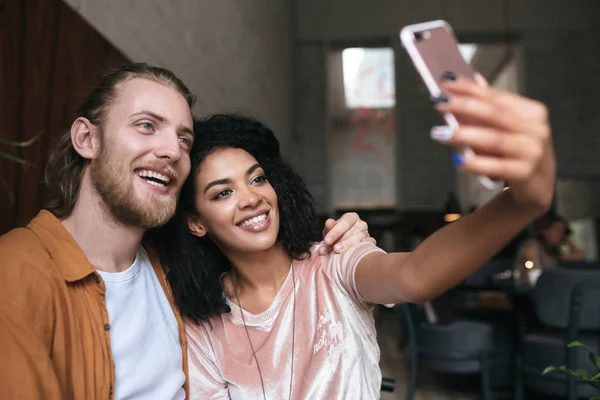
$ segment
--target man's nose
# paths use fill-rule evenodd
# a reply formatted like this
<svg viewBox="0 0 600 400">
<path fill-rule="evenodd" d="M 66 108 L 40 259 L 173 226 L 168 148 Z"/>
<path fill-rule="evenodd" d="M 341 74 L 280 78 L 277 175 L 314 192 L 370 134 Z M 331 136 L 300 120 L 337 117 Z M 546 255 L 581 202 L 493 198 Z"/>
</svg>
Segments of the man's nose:
<svg viewBox="0 0 600 400">
<path fill-rule="evenodd" d="M 178 161 L 181 156 L 181 148 L 178 136 L 173 133 L 162 135 L 162 136 L 158 142 L 155 151 L 155 155 L 159 158 L 164 158 L 168 159 L 172 161 Z"/>
</svg>

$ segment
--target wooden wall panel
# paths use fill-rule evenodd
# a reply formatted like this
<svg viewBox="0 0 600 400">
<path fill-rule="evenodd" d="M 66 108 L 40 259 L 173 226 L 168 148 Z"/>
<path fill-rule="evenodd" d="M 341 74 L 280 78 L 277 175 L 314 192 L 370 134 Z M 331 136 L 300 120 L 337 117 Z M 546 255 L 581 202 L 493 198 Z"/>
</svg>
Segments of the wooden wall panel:
<svg viewBox="0 0 600 400">
<path fill-rule="evenodd" d="M 51 100 L 52 88 L 51 84 L 54 73 L 54 60 L 56 36 L 56 22 L 59 11 L 55 1 L 41 0 L 28 0 L 24 11 L 21 64 L 19 86 L 23 95 L 20 100 L 21 112 L 19 116 L 20 126 L 18 132 L 20 140 L 25 141 L 37 135 L 50 136 L 46 126 Z M 40 206 L 38 200 L 43 189 L 43 171 L 42 164 L 46 154 L 43 140 L 38 140 L 33 145 L 22 150 L 21 155 L 24 159 L 31 161 L 36 166 L 17 169 L 15 192 L 18 202 L 14 210 L 15 217 L 14 224 L 24 223 L 36 213 Z"/>
<path fill-rule="evenodd" d="M 0 124 L 0 139 L 26 140 L 38 134 L 42 135 L 32 147 L 16 150 L 2 146 L 0 150 L 23 157 L 35 167 L 25 167 L 0 159 L 0 178 L 6 187 L 0 183 L 0 234 L 24 224 L 38 212 L 46 200 L 43 171 L 48 151 L 62 132 L 69 128 L 73 118 L 73 112 L 84 96 L 96 83 L 100 72 L 106 68 L 114 68 L 128 61 L 123 55 L 99 34 L 82 18 L 61 0 L 0 0 Z"/>
<path fill-rule="evenodd" d="M 19 140 L 20 124 L 18 116 L 21 112 L 21 101 L 22 97 L 18 83 L 20 75 L 22 40 L 22 3 L 17 1 L 0 1 L 0 139 Z M 0 158 L 0 233 L 5 227 L 12 226 L 15 222 L 14 205 L 18 200 L 13 198 L 18 168 L 14 163 Z M 17 157 L 19 153 L 16 149 L 5 146 L 0 146 L 1 151 Z"/>
</svg>

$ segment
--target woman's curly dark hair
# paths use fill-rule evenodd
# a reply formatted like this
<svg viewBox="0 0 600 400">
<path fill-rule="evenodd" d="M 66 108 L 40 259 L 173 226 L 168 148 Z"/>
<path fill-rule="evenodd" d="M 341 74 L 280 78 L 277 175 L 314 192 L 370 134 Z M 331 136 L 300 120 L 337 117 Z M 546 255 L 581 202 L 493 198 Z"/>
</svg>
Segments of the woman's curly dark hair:
<svg viewBox="0 0 600 400">
<path fill-rule="evenodd" d="M 216 149 L 237 148 L 245 150 L 255 158 L 264 170 L 267 179 L 274 189 L 278 198 L 280 221 L 278 240 L 295 260 L 308 257 L 311 244 L 319 239 L 314 200 L 302 179 L 281 157 L 279 143 L 274 134 L 268 127 L 251 117 L 233 114 L 216 114 L 194 123 L 195 140 L 191 153 L 191 173 L 183 186 L 175 216 L 163 227 L 152 233 L 152 239 L 156 241 L 161 262 L 169 268 L 167 275 L 177 305 L 182 315 L 196 322 L 207 321 L 212 317 L 229 311 L 221 281 L 221 275 L 231 269 L 231 263 L 209 237 L 200 238 L 190 233 L 187 221 L 188 215 L 196 213 L 194 201 L 196 190 L 195 179 L 204 159 Z"/>
</svg>

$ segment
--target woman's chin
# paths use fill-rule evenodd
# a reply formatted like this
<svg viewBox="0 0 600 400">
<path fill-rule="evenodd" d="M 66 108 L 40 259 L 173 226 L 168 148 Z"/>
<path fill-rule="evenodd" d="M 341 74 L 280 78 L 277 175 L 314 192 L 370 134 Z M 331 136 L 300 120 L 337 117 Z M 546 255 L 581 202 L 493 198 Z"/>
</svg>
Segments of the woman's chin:
<svg viewBox="0 0 600 400">
<path fill-rule="evenodd" d="M 248 254 L 253 254 L 260 253 L 272 250 L 276 245 L 277 241 L 273 239 L 271 240 L 256 240 L 252 242 L 239 243 L 235 246 L 231 246 L 231 249 L 237 253 Z"/>
</svg>

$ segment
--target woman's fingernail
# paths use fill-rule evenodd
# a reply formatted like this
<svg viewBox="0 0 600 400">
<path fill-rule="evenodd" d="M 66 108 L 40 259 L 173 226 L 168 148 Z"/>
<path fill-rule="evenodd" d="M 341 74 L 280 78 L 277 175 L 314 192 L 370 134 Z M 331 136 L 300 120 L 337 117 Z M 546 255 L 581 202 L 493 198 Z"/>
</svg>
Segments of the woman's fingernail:
<svg viewBox="0 0 600 400">
<path fill-rule="evenodd" d="M 436 126 L 431 129 L 430 134 L 431 138 L 438 141 L 446 141 L 452 138 L 453 134 L 453 130 L 451 127 L 447 126 Z"/>
<path fill-rule="evenodd" d="M 456 81 L 457 80 L 457 76 L 455 73 L 448 71 L 446 71 L 441 74 L 441 78 L 444 80 Z"/>
<path fill-rule="evenodd" d="M 459 166 L 464 164 L 464 158 L 462 155 L 454 153 L 451 157 L 451 159 L 454 164 Z"/>
<path fill-rule="evenodd" d="M 439 95 L 441 96 L 432 96 L 430 97 L 430 101 L 435 104 L 446 103 L 449 101 L 448 97 L 444 95 Z"/>
<path fill-rule="evenodd" d="M 331 237 L 327 236 L 329 237 L 326 237 L 324 241 L 325 241 L 325 243 L 329 245 L 332 244 L 333 241 Z"/>
<path fill-rule="evenodd" d="M 337 251 L 338 251 L 338 252 L 343 250 L 343 245 L 339 244 L 337 244 L 334 246 L 334 250 Z"/>
</svg>

